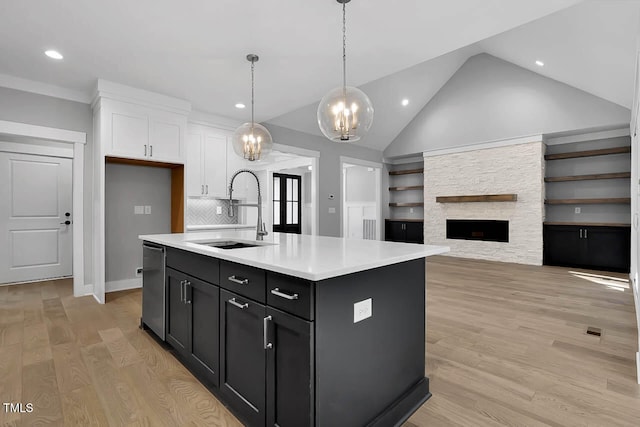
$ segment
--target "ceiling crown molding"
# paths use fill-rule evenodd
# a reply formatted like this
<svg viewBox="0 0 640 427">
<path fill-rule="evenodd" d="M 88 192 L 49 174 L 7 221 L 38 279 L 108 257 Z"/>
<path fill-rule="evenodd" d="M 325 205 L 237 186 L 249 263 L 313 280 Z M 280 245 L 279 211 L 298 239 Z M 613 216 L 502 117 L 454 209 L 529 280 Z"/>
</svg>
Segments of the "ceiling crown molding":
<svg viewBox="0 0 640 427">
<path fill-rule="evenodd" d="M 180 114 L 188 115 L 191 111 L 191 102 L 180 99 L 120 84 L 102 79 L 98 79 L 92 102 L 92 107 L 94 107 L 99 99 L 106 98 L 124 102 L 128 102 L 153 108 L 158 108 Z"/>
<path fill-rule="evenodd" d="M 91 95 L 88 93 L 46 83 L 22 78 L 0 73 L 0 87 L 23 91 L 52 97 L 87 104 L 91 104 Z"/>
</svg>

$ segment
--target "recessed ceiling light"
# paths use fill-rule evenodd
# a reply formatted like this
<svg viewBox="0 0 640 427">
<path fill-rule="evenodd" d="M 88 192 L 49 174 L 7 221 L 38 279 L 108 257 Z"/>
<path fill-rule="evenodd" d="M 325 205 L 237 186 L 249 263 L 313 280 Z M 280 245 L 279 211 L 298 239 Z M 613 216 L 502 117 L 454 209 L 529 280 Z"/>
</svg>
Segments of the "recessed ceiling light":
<svg viewBox="0 0 640 427">
<path fill-rule="evenodd" d="M 59 60 L 63 59 L 63 55 L 58 52 L 59 51 L 53 50 L 47 50 L 46 52 L 45 50 L 45 55 L 53 59 Z"/>
<path fill-rule="evenodd" d="M 237 103 L 236 102 L 235 107 L 239 109 L 243 109 L 247 106 L 245 104 L 241 103 Z"/>
<path fill-rule="evenodd" d="M 409 100 L 405 98 L 405 100 L 404 98 L 401 102 L 402 106 L 407 106 L 409 104 Z"/>
<path fill-rule="evenodd" d="M 535 63 L 538 66 L 542 67 L 544 66 L 544 62 L 540 60 L 536 60 Z"/>
</svg>

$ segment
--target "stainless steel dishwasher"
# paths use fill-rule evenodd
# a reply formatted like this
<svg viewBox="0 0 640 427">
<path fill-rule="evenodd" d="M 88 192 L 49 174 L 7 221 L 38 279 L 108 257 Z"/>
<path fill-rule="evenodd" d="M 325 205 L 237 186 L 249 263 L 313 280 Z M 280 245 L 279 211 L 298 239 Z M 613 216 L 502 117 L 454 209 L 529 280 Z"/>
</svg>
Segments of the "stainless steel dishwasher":
<svg viewBox="0 0 640 427">
<path fill-rule="evenodd" d="M 152 245 L 144 241 L 143 246 L 143 278 L 142 301 L 142 322 L 164 341 L 165 339 L 165 251 L 164 247 Z"/>
</svg>

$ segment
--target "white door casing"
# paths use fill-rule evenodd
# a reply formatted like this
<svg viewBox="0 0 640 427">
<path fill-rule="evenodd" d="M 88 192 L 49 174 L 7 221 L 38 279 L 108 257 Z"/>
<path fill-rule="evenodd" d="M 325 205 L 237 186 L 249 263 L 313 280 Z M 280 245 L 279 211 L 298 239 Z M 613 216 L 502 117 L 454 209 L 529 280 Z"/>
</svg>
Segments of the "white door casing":
<svg viewBox="0 0 640 427">
<path fill-rule="evenodd" d="M 5 202 L 0 205 L 0 231 L 3 235 L 0 251 L 0 283 L 11 283 L 71 276 L 73 272 L 72 267 L 73 242 L 72 237 L 72 159 L 64 158 L 2 152 L 0 156 L 0 198 Z M 65 221 L 71 222 L 66 226 Z"/>
</svg>

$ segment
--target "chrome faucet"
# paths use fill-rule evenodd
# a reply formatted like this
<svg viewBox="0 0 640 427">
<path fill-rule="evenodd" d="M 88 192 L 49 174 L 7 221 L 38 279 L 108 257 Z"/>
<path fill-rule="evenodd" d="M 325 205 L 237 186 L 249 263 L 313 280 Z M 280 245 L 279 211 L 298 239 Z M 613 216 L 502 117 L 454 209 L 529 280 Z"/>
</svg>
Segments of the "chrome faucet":
<svg viewBox="0 0 640 427">
<path fill-rule="evenodd" d="M 229 204 L 228 213 L 230 217 L 234 217 L 234 206 L 257 207 L 258 211 L 256 234 L 256 240 L 262 241 L 264 236 L 268 234 L 266 230 L 265 224 L 262 220 L 262 215 L 261 204 L 262 202 L 260 184 L 258 177 L 252 170 L 246 169 L 240 169 L 234 173 L 230 180 L 229 187 Z M 232 198 L 233 188 L 233 182 L 237 175 L 242 173 L 249 173 L 255 178 L 257 185 L 257 198 L 258 196 L 257 204 L 243 204 L 234 202 Z"/>
</svg>

